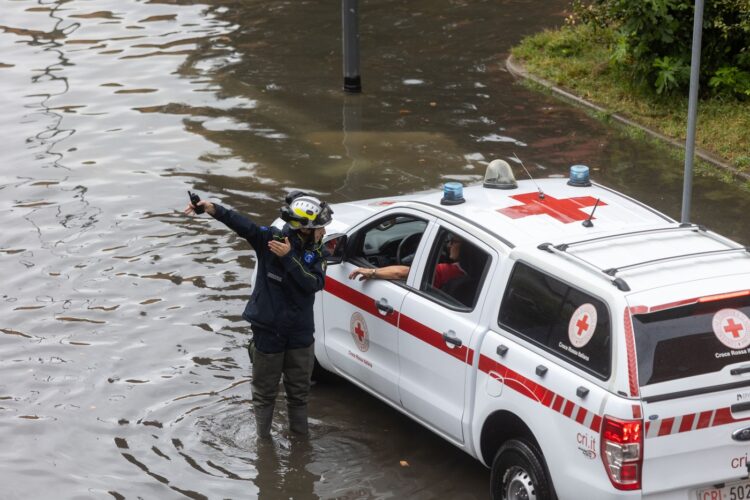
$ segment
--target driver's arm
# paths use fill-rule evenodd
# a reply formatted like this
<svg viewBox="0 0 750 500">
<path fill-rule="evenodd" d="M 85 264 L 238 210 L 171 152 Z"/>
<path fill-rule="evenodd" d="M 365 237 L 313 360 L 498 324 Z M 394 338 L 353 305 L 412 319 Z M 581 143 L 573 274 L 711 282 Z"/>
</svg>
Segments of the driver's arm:
<svg viewBox="0 0 750 500">
<path fill-rule="evenodd" d="M 358 275 L 360 280 L 371 279 L 400 280 L 404 280 L 408 277 L 410 266 L 400 265 L 393 265 L 379 268 L 365 268 L 359 267 L 353 270 L 349 275 L 349 279 L 355 279 Z"/>
</svg>

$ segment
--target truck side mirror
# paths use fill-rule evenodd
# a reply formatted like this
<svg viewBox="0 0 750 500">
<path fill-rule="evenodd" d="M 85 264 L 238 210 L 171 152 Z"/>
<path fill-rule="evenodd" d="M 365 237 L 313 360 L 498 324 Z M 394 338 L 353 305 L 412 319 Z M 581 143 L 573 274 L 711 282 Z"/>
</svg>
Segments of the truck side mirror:
<svg viewBox="0 0 750 500">
<path fill-rule="evenodd" d="M 323 240 L 323 245 L 327 252 L 326 261 L 329 264 L 339 264 L 345 259 L 345 251 L 347 244 L 347 234 L 338 234 L 326 235 Z"/>
</svg>

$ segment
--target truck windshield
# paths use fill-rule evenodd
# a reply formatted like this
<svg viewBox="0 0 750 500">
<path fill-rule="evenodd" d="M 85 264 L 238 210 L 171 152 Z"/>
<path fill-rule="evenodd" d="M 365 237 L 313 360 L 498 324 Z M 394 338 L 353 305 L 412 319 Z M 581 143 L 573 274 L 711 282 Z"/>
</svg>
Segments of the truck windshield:
<svg viewBox="0 0 750 500">
<path fill-rule="evenodd" d="M 750 360 L 750 294 L 728 299 L 694 303 L 661 311 L 633 316 L 633 323 L 638 363 L 638 373 L 641 386 L 719 371 L 727 365 Z"/>
</svg>

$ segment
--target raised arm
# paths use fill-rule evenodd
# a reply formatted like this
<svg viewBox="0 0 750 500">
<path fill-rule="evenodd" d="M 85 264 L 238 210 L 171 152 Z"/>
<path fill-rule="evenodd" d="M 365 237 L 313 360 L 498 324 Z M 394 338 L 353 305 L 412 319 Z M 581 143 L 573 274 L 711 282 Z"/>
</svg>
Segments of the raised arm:
<svg viewBox="0 0 750 500">
<path fill-rule="evenodd" d="M 269 237 L 269 233 L 256 224 L 250 219 L 236 211 L 211 202 L 206 200 L 202 200 L 196 204 L 203 207 L 207 213 L 231 229 L 240 236 L 248 240 L 253 247 L 257 250 L 266 243 Z M 185 214 L 194 215 L 195 211 L 192 204 L 189 204 L 184 211 Z"/>
</svg>

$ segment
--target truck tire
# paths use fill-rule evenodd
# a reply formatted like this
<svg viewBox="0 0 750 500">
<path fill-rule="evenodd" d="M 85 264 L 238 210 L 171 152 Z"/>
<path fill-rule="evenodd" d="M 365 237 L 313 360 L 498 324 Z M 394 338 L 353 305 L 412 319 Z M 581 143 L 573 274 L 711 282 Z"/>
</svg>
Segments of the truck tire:
<svg viewBox="0 0 750 500">
<path fill-rule="evenodd" d="M 555 496 L 545 468 L 542 454 L 535 446 L 523 440 L 513 439 L 503 444 L 496 454 L 492 464 L 491 475 L 491 500 L 554 500 Z"/>
</svg>

